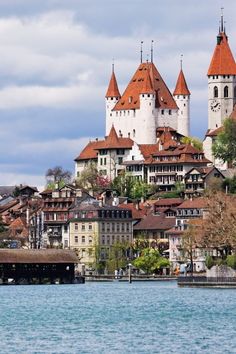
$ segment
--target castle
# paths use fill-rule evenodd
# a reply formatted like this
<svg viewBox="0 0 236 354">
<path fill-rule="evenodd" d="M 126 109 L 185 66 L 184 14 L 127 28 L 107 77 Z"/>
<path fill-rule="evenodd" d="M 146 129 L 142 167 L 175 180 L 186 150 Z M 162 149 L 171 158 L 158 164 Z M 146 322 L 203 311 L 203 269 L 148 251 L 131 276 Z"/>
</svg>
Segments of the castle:
<svg viewBox="0 0 236 354">
<path fill-rule="evenodd" d="M 141 54 L 141 62 L 122 95 L 119 90 L 113 66 L 112 72 L 105 98 L 106 108 L 106 136 L 104 140 L 90 142 L 75 160 L 76 164 L 76 176 L 77 178 L 89 162 L 93 161 L 97 166 L 99 172 L 112 180 L 124 169 L 137 179 L 141 179 L 149 183 L 155 183 L 167 190 L 171 189 L 177 181 L 183 182 L 186 176 L 193 168 L 202 169 L 214 165 L 224 170 L 226 166 L 219 161 L 215 161 L 212 155 L 211 148 L 215 138 L 222 128 L 223 120 L 227 117 L 236 115 L 235 109 L 236 97 L 236 63 L 230 48 L 224 26 L 223 15 L 221 15 L 221 22 L 216 45 L 207 74 L 208 78 L 208 129 L 203 143 L 204 153 L 187 144 L 183 144 L 183 137 L 189 136 L 190 118 L 190 94 L 182 68 L 182 62 L 174 93 L 171 93 L 153 62 L 153 56 L 151 51 L 151 61 L 143 63 Z"/>
</svg>

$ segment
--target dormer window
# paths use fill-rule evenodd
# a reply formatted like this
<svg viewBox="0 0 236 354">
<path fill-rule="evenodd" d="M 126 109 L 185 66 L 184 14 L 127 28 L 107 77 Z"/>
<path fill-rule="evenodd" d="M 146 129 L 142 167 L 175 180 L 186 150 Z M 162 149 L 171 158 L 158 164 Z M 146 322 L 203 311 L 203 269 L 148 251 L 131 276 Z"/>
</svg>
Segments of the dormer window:
<svg viewBox="0 0 236 354">
<path fill-rule="evenodd" d="M 132 96 L 129 96 L 128 101 L 130 103 L 132 103 Z"/>
</svg>

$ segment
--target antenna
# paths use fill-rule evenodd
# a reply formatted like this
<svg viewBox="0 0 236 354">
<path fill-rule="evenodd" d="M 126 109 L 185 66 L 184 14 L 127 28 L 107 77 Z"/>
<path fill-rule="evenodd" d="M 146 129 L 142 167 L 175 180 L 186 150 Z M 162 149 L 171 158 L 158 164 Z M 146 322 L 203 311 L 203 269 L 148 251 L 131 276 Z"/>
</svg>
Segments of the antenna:
<svg viewBox="0 0 236 354">
<path fill-rule="evenodd" d="M 224 32 L 224 27 L 223 12 L 224 9 L 225 8 L 221 7 L 221 19 L 220 28 L 221 32 Z"/>
<path fill-rule="evenodd" d="M 143 54 L 143 49 L 142 44 L 143 46 L 143 41 L 141 41 L 141 45 L 140 54 L 140 61 L 142 64 Z"/>
<path fill-rule="evenodd" d="M 154 40 L 152 40 L 151 43 L 151 63 L 153 63 L 153 46 Z"/>
</svg>

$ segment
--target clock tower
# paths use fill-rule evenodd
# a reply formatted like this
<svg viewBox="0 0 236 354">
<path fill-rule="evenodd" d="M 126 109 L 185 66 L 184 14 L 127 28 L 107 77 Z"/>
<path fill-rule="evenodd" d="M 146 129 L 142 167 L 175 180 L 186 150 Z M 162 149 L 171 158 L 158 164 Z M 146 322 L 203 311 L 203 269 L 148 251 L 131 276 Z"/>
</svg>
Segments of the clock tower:
<svg viewBox="0 0 236 354">
<path fill-rule="evenodd" d="M 224 119 L 232 113 L 234 105 L 236 102 L 236 64 L 228 43 L 228 38 L 225 32 L 223 14 L 221 16 L 221 21 L 216 45 L 207 74 L 208 78 L 208 130 L 214 130 L 222 126 Z"/>
</svg>

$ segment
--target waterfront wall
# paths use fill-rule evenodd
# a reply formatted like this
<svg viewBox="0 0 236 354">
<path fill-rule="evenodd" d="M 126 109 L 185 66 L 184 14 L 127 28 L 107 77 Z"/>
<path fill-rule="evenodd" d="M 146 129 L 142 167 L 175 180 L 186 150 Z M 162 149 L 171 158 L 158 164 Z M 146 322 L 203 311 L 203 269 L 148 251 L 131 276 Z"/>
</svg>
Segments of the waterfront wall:
<svg viewBox="0 0 236 354">
<path fill-rule="evenodd" d="M 233 269 L 225 265 L 215 265 L 217 266 L 213 266 L 211 269 L 207 269 L 206 274 L 207 278 L 225 278 L 236 277 L 236 271 Z"/>
</svg>

